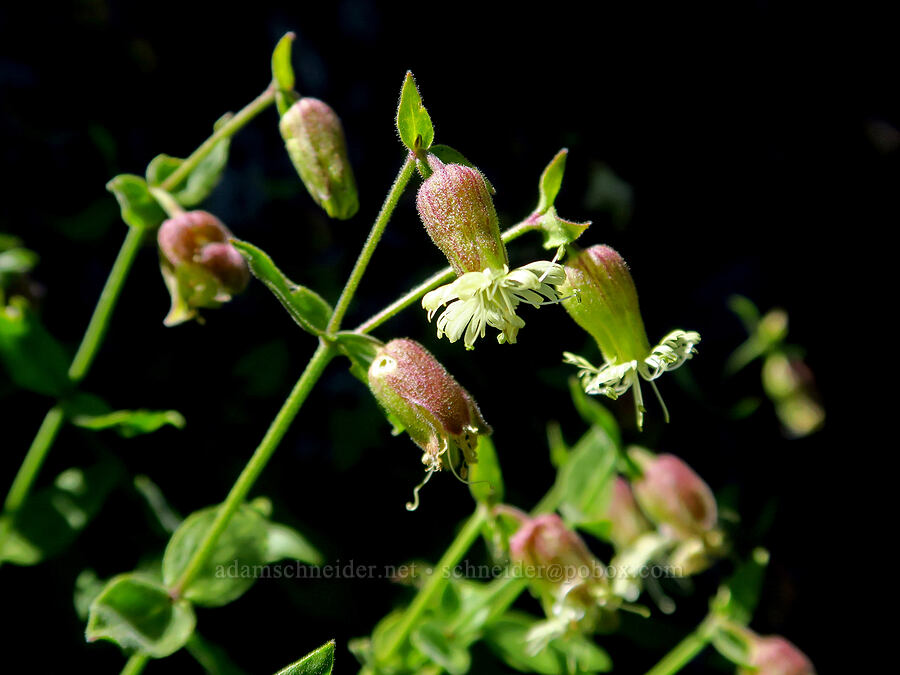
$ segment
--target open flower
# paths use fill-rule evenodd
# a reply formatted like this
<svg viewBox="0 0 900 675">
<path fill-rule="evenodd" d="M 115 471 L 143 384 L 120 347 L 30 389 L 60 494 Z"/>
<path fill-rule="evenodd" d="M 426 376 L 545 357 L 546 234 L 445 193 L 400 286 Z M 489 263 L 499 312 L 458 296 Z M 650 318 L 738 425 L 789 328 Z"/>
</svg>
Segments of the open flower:
<svg viewBox="0 0 900 675">
<path fill-rule="evenodd" d="M 499 223 L 485 179 L 476 169 L 458 164 L 444 164 L 432 155 L 428 157 L 433 174 L 424 181 L 417 195 L 417 207 L 424 225 L 432 239 L 445 255 L 458 276 L 456 280 L 425 295 L 422 302 L 430 321 L 441 306 L 446 307 L 437 320 L 438 338 L 446 335 L 452 343 L 463 337 L 466 349 L 472 349 L 476 338 L 485 336 L 486 326 L 499 330 L 498 343 L 515 343 L 519 329 L 526 324 L 515 312 L 519 304 L 524 303 L 535 307 L 558 301 L 560 297 L 555 287 L 566 280 L 562 266 L 550 261 L 535 262 L 510 271 L 505 247 L 500 236 Z"/>
<path fill-rule="evenodd" d="M 604 395 L 615 400 L 633 387 L 638 429 L 642 427 L 644 407 L 640 386 L 641 378 L 651 383 L 668 421 L 668 412 L 654 381 L 665 372 L 676 369 L 693 356 L 701 337 L 694 331 L 673 330 L 655 347 L 650 347 L 639 308 L 637 293 L 626 263 L 618 253 L 608 246 L 598 245 L 583 251 L 569 260 L 565 266 L 566 282 L 560 289 L 565 297 L 561 302 L 572 318 L 596 340 L 604 359 L 602 366 L 596 366 L 583 357 L 568 352 L 564 352 L 564 361 L 579 368 L 579 377 L 586 393 Z"/>
</svg>

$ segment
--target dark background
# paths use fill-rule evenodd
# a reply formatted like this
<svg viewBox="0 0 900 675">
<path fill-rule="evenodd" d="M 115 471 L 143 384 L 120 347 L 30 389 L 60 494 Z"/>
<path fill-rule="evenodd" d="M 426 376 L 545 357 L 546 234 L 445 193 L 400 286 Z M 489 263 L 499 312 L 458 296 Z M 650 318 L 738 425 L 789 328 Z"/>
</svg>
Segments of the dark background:
<svg viewBox="0 0 900 675">
<path fill-rule="evenodd" d="M 0 10 L 0 164 L 4 171 L 0 231 L 17 234 L 42 257 L 34 276 L 44 287 L 42 319 L 74 351 L 125 231 L 104 183 L 117 172 L 139 173 L 160 151 L 185 157 L 204 139 L 221 113 L 239 108 L 267 87 L 270 50 L 286 30 L 297 32 L 294 60 L 300 92 L 329 101 L 344 121 L 360 191 L 361 213 L 349 222 L 328 221 L 303 190 L 283 150 L 271 110 L 235 137 L 226 177 L 204 207 L 220 216 L 238 236 L 267 249 L 287 274 L 334 301 L 404 155 L 392 123 L 403 74 L 412 68 L 441 142 L 458 148 L 488 175 L 503 224 L 510 225 L 533 209 L 540 170 L 561 146 L 571 150 L 558 207 L 562 217 L 594 221 L 583 242 L 614 245 L 631 264 L 651 341 L 678 326 L 703 335 L 700 355 L 684 373 L 660 381 L 673 419 L 666 427 L 653 400 L 643 436 L 634 430 L 630 395 L 614 406 L 629 441 L 681 455 L 717 490 L 732 494 L 745 523 L 740 553 L 759 542 L 773 554 L 755 630 L 787 635 L 825 672 L 842 649 L 835 614 L 835 572 L 854 529 L 838 523 L 864 488 L 853 477 L 838 410 L 847 394 L 846 339 L 871 332 L 870 320 L 848 291 L 875 233 L 892 220 L 885 191 L 897 178 L 897 108 L 889 103 L 880 68 L 889 61 L 879 15 L 761 2 L 659 7 L 604 3 L 589 10 L 554 2 L 543 8 L 453 3 L 401 8 L 360 0 L 316 4 L 259 2 L 239 6 L 85 1 Z M 42 485 L 59 471 L 112 450 L 130 472 L 149 475 L 182 514 L 221 500 L 316 346 L 299 330 L 260 283 L 200 325 L 163 328 L 168 300 L 151 246 L 138 257 L 100 356 L 84 386 L 122 408 L 176 408 L 189 426 L 127 441 L 65 428 L 42 473 Z M 369 394 L 336 361 L 305 406 L 255 490 L 273 498 L 276 518 L 301 528 L 334 560 L 388 565 L 438 557 L 472 504 L 466 489 L 445 475 L 431 482 L 416 514 L 402 508 L 421 475 L 418 450 L 405 438 L 392 438 Z M 552 483 L 543 425 L 556 418 L 571 443 L 585 430 L 569 402 L 561 350 L 598 355 L 559 307 L 522 311 L 528 324 L 515 348 L 484 339 L 473 354 L 436 339 L 422 312 L 413 308 L 377 331 L 379 337 L 409 336 L 424 342 L 475 396 L 495 430 L 510 502 L 528 509 Z M 0 570 L 9 653 L 38 654 L 46 672 L 77 663 L 92 672 L 115 672 L 124 661 L 112 644 L 86 645 L 71 600 L 74 577 L 88 566 L 104 578 L 131 568 L 166 545 L 138 496 L 125 483 L 72 549 L 39 567 Z M 264 582 L 224 609 L 198 611 L 200 631 L 252 672 L 271 672 L 334 636 L 340 648 L 337 672 L 353 672 L 355 661 L 345 650 L 347 639 L 366 634 L 406 591 L 385 581 Z M 761 396 L 758 362 L 730 382 L 721 377 L 725 358 L 745 337 L 725 300 L 735 292 L 791 313 L 790 341 L 805 347 L 829 415 L 825 430 L 804 440 L 785 440 L 769 403 L 745 421 L 730 420 L 728 410 L 743 396 Z M 400 206 L 348 316 L 348 326 L 362 320 L 444 263 L 421 229 L 410 193 Z M 651 630 L 638 624 L 636 639 L 604 639 L 620 672 L 642 672 L 695 625 L 727 564 L 697 580 L 696 594 Z M 6 487 L 50 401 L 30 393 L 3 398 L 2 489 Z M 631 187 L 630 207 L 605 208 L 588 187 L 601 162 Z M 514 264 L 545 256 L 535 236 L 511 246 Z M 147 672 L 198 669 L 182 652 Z M 475 672 L 497 667 L 485 649 L 477 648 Z M 707 654 L 684 672 L 705 672 L 718 661 Z"/>
</svg>

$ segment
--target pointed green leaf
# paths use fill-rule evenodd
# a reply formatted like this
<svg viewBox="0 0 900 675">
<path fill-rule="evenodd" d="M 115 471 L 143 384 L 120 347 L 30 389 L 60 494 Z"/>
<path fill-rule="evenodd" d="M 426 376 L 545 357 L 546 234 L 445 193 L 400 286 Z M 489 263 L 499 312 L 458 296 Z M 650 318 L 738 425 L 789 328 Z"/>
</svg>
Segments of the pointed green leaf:
<svg viewBox="0 0 900 675">
<path fill-rule="evenodd" d="M 478 502 L 490 505 L 502 502 L 504 494 L 504 487 L 501 469 L 495 447 L 489 436 L 481 435 L 478 441 L 477 453 L 478 461 L 470 466 L 468 479 L 470 492 Z"/>
<path fill-rule="evenodd" d="M 313 565 L 321 565 L 324 561 L 323 555 L 302 535 L 294 529 L 281 524 L 268 522 L 266 533 L 266 562 L 270 563 L 285 559 L 298 560 Z"/>
<path fill-rule="evenodd" d="M 173 601 L 166 588 L 155 582 L 135 574 L 123 574 L 112 579 L 91 604 L 86 634 L 86 638 L 90 642 L 100 639 L 113 641 L 124 649 L 140 650 L 156 658 L 165 658 L 184 646 L 194 629 L 196 620 L 191 604 L 183 600 Z"/>
<path fill-rule="evenodd" d="M 564 173 L 568 150 L 564 148 L 559 151 L 545 168 L 540 178 L 539 185 L 539 202 L 535 211 L 542 214 L 554 205 L 555 199 L 560 189 Z"/>
<path fill-rule="evenodd" d="M 401 140 L 408 149 L 418 155 L 429 149 L 433 141 L 434 131 L 431 119 L 423 103 L 411 71 L 407 71 L 402 88 L 396 119 L 396 124 Z"/>
<path fill-rule="evenodd" d="M 537 219 L 544 240 L 543 247 L 548 250 L 557 249 L 578 239 L 591 224 L 591 220 L 581 223 L 564 220 L 558 216 L 555 207 L 551 207 Z"/>
<path fill-rule="evenodd" d="M 119 479 L 121 471 L 117 464 L 107 460 L 85 469 L 71 468 L 59 474 L 52 485 L 33 494 L 16 515 L 12 527 L 0 553 L 0 559 L 19 565 L 32 565 L 57 553 L 70 544 L 99 511 L 104 501 Z"/>
<path fill-rule="evenodd" d="M 242 253 L 247 260 L 252 273 L 270 289 L 295 321 L 305 330 L 315 335 L 320 335 L 325 332 L 332 313 L 332 308 L 322 297 L 310 289 L 293 283 L 277 268 L 270 257 L 262 250 L 244 241 L 232 240 L 232 244 Z"/>
<path fill-rule="evenodd" d="M 596 525 L 599 533 L 605 529 L 606 512 L 611 494 L 613 480 L 615 476 L 617 453 L 615 445 L 604 430 L 595 426 L 590 429 L 574 447 L 566 464 L 559 470 L 555 488 L 561 496 L 560 511 L 571 524 L 590 531 Z"/>
<path fill-rule="evenodd" d="M 154 228 L 160 225 L 166 218 L 166 214 L 151 194 L 147 182 L 139 176 L 128 174 L 121 174 L 109 181 L 106 186 L 107 190 L 113 193 L 120 206 L 122 220 L 130 226 L 145 229 Z"/>
<path fill-rule="evenodd" d="M 769 552 L 763 548 L 755 548 L 750 559 L 741 564 L 730 579 L 722 586 L 713 602 L 713 609 L 732 622 L 741 625 L 747 625 L 751 620 L 757 605 L 769 559 Z"/>
<path fill-rule="evenodd" d="M 276 675 L 330 675 L 333 669 L 335 642 L 332 640 L 327 643 L 296 662 L 279 671 Z"/>
<path fill-rule="evenodd" d="M 410 634 L 410 642 L 435 663 L 452 675 L 463 675 L 469 671 L 471 664 L 471 658 L 467 649 L 460 646 L 457 642 L 449 640 L 444 634 L 440 626 L 432 621 L 422 624 Z"/>
<path fill-rule="evenodd" d="M 273 52 L 271 64 L 273 79 L 279 90 L 290 91 L 294 89 L 295 85 L 295 77 L 291 61 L 291 53 L 293 41 L 296 37 L 295 33 L 289 31 L 278 42 Z"/>
<path fill-rule="evenodd" d="M 14 384 L 24 389 L 55 397 L 61 396 L 70 386 L 67 372 L 69 360 L 64 349 L 46 329 L 28 305 L 26 299 L 16 296 L 4 307 L 0 306 L 0 363 Z"/>
</svg>

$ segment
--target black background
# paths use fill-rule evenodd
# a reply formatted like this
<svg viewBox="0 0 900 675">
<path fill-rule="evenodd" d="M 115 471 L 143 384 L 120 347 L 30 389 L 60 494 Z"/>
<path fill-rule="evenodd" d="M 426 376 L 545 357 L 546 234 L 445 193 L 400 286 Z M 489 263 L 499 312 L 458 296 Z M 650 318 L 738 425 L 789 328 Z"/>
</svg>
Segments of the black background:
<svg viewBox="0 0 900 675">
<path fill-rule="evenodd" d="M 305 193 L 283 150 L 272 110 L 237 135 L 224 181 L 203 207 L 219 215 L 237 235 L 267 249 L 287 274 L 334 300 L 404 155 L 392 123 L 402 75 L 412 68 L 436 127 L 437 141 L 457 147 L 485 172 L 497 190 L 495 201 L 503 224 L 513 224 L 534 206 L 539 172 L 561 146 L 571 149 L 558 206 L 562 217 L 594 221 L 583 242 L 612 244 L 631 263 L 651 341 L 675 327 L 699 330 L 704 343 L 687 376 L 661 380 L 673 423 L 664 426 L 653 401 L 643 436 L 634 431 L 630 396 L 614 406 L 629 441 L 682 455 L 717 491 L 732 491 L 746 526 L 740 552 L 759 542 L 774 554 L 754 628 L 789 636 L 825 671 L 841 648 L 835 621 L 835 571 L 854 530 L 840 519 L 863 490 L 848 469 L 847 448 L 836 432 L 846 381 L 838 381 L 845 335 L 870 333 L 869 319 L 846 290 L 872 245 L 867 239 L 891 221 L 885 192 L 897 177 L 896 107 L 889 105 L 880 15 L 761 2 L 665 6 L 596 3 L 590 7 L 433 3 L 422 9 L 367 2 L 215 4 L 102 2 L 98 0 L 0 9 L 0 151 L 4 175 L 0 231 L 15 233 L 42 256 L 34 276 L 46 289 L 41 315 L 52 332 L 74 350 L 125 231 L 104 182 L 119 172 L 139 173 L 160 151 L 184 157 L 208 135 L 214 119 L 245 104 L 268 85 L 270 49 L 285 31 L 297 32 L 294 59 L 300 92 L 327 100 L 343 118 L 360 189 L 361 213 L 349 222 L 328 221 Z M 163 328 L 168 299 L 150 246 L 138 257 L 100 356 L 84 386 L 119 407 L 176 408 L 189 426 L 127 441 L 64 429 L 40 479 L 112 449 L 132 473 L 147 473 L 182 514 L 222 499 L 315 347 L 259 283 L 202 325 Z M 445 475 L 429 484 L 417 513 L 402 508 L 421 475 L 417 449 L 405 438 L 392 439 L 369 394 L 336 362 L 318 386 L 253 492 L 273 497 L 276 517 L 307 532 L 332 561 L 387 564 L 438 557 L 471 505 L 466 489 Z M 551 484 L 543 424 L 557 418 L 569 443 L 585 430 L 569 402 L 561 350 L 596 356 L 588 340 L 558 307 L 523 310 L 527 324 L 515 348 L 484 340 L 472 354 L 436 339 L 421 310 L 409 310 L 376 332 L 383 339 L 406 335 L 424 342 L 477 398 L 498 444 L 511 503 L 530 508 Z M 136 494 L 125 485 L 72 549 L 39 567 L 0 570 L 8 653 L 37 656 L 47 672 L 76 663 L 93 672 L 116 672 L 123 660 L 111 644 L 86 645 L 71 603 L 74 577 L 87 566 L 104 578 L 131 568 L 166 545 Z M 271 672 L 334 636 L 340 648 L 337 672 L 354 671 L 346 640 L 366 633 L 406 592 L 386 580 L 259 583 L 241 600 L 221 610 L 199 610 L 199 628 L 251 672 Z M 791 313 L 790 341 L 805 347 L 830 417 L 825 430 L 805 440 L 785 440 L 768 403 L 746 421 L 729 420 L 728 409 L 744 395 L 761 395 L 757 364 L 730 382 L 721 377 L 723 362 L 745 336 L 725 302 L 735 292 Z M 367 317 L 444 262 L 419 225 L 410 193 L 401 204 L 348 315 L 349 326 Z M 633 623 L 637 637 L 604 639 L 620 672 L 642 672 L 698 621 L 725 565 L 697 580 L 696 594 L 652 629 Z M 34 394 L 6 395 L 2 404 L 1 474 L 6 487 L 49 402 Z M 633 188 L 633 210 L 626 224 L 589 204 L 589 172 L 602 161 Z M 544 256 L 535 238 L 511 246 L 512 262 L 520 264 Z M 147 671 L 198 670 L 182 653 Z M 498 667 L 486 651 L 477 648 L 476 673 Z M 707 655 L 684 671 L 705 672 L 719 662 Z M 765 534 L 749 536 L 767 511 L 775 518 Z"/>
</svg>

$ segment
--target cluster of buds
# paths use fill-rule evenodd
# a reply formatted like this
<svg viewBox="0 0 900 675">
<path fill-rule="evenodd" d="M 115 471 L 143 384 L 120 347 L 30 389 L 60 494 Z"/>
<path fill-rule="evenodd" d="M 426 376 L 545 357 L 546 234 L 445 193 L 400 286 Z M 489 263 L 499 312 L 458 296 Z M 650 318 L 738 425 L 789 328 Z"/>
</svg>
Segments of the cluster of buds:
<svg viewBox="0 0 900 675">
<path fill-rule="evenodd" d="M 368 371 L 368 383 L 373 394 L 382 407 L 402 424 L 412 440 L 423 450 L 422 461 L 427 469 L 426 482 L 434 472 L 446 467 L 464 479 L 467 473 L 467 466 L 477 461 L 478 436 L 492 433 L 484 420 L 474 399 L 422 345 L 410 339 L 394 339 L 380 348 L 373 359 Z M 406 506 L 411 510 L 417 507 L 420 484 L 416 491 L 416 501 Z"/>
<path fill-rule="evenodd" d="M 619 600 L 611 593 L 605 567 L 590 551 L 582 539 L 555 514 L 542 515 L 532 518 L 517 510 L 504 506 L 502 511 L 515 517 L 522 523 L 510 542 L 510 558 L 543 603 L 547 621 L 537 625 L 527 636 L 529 650 L 536 654 L 551 640 L 573 631 L 592 632 L 619 607 Z"/>
<path fill-rule="evenodd" d="M 807 656 L 788 640 L 780 636 L 759 636 L 747 631 L 749 635 L 749 656 L 747 665 L 738 669 L 737 675 L 815 675 L 814 666 Z"/>
<path fill-rule="evenodd" d="M 717 528 L 718 512 L 716 500 L 709 486 L 682 459 L 670 454 L 655 455 L 641 448 L 632 448 L 628 454 L 641 470 L 642 475 L 633 482 L 634 495 L 640 508 L 666 538 L 676 544 L 669 561 L 671 565 L 685 575 L 695 574 L 709 566 L 711 556 L 718 554 L 722 546 L 723 538 L 721 531 Z"/>
<path fill-rule="evenodd" d="M 359 206 L 357 189 L 347 150 L 343 128 L 339 118 L 330 106 L 320 100 L 309 97 L 304 97 L 295 102 L 283 115 L 280 122 L 280 130 L 291 160 L 308 192 L 331 218 L 348 219 L 355 215 Z"/>
<path fill-rule="evenodd" d="M 587 394 L 603 394 L 615 400 L 633 387 L 638 429 L 642 427 L 644 407 L 640 386 L 640 378 L 650 382 L 662 406 L 667 422 L 668 414 L 654 381 L 663 373 L 678 368 L 693 355 L 701 337 L 696 332 L 679 330 L 670 333 L 651 349 L 641 316 L 636 289 L 627 265 L 616 251 L 606 245 L 596 245 L 569 258 L 565 267 L 566 282 L 560 289 L 564 296 L 562 304 L 575 322 L 591 335 L 599 346 L 604 362 L 599 368 L 584 358 L 568 352 L 564 354 L 565 362 L 578 366 L 583 388 Z"/>
<path fill-rule="evenodd" d="M 485 336 L 487 325 L 497 329 L 499 343 L 516 343 L 518 331 L 526 324 L 515 312 L 521 302 L 536 307 L 559 299 L 556 287 L 566 279 L 562 267 L 554 262 L 538 261 L 510 271 L 506 249 L 500 236 L 499 222 L 485 177 L 474 168 L 457 164 L 445 164 L 431 154 L 427 161 L 433 173 L 422 183 L 417 196 L 417 206 L 420 217 L 430 237 L 444 254 L 457 275 L 456 280 L 425 295 L 422 302 L 430 321 L 440 307 L 447 306 L 437 320 L 438 337 L 446 335 L 452 343 L 463 337 L 466 348 L 472 349 L 477 338 Z"/>
<path fill-rule="evenodd" d="M 233 295 L 242 291 L 249 282 L 250 274 L 246 261 L 236 248 L 229 243 L 232 235 L 228 228 L 217 218 L 208 212 L 197 210 L 181 213 L 163 222 L 157 233 L 160 255 L 161 271 L 171 296 L 172 303 L 170 311 L 163 323 L 169 327 L 196 317 L 198 308 L 214 308 L 230 300 Z"/>
</svg>

